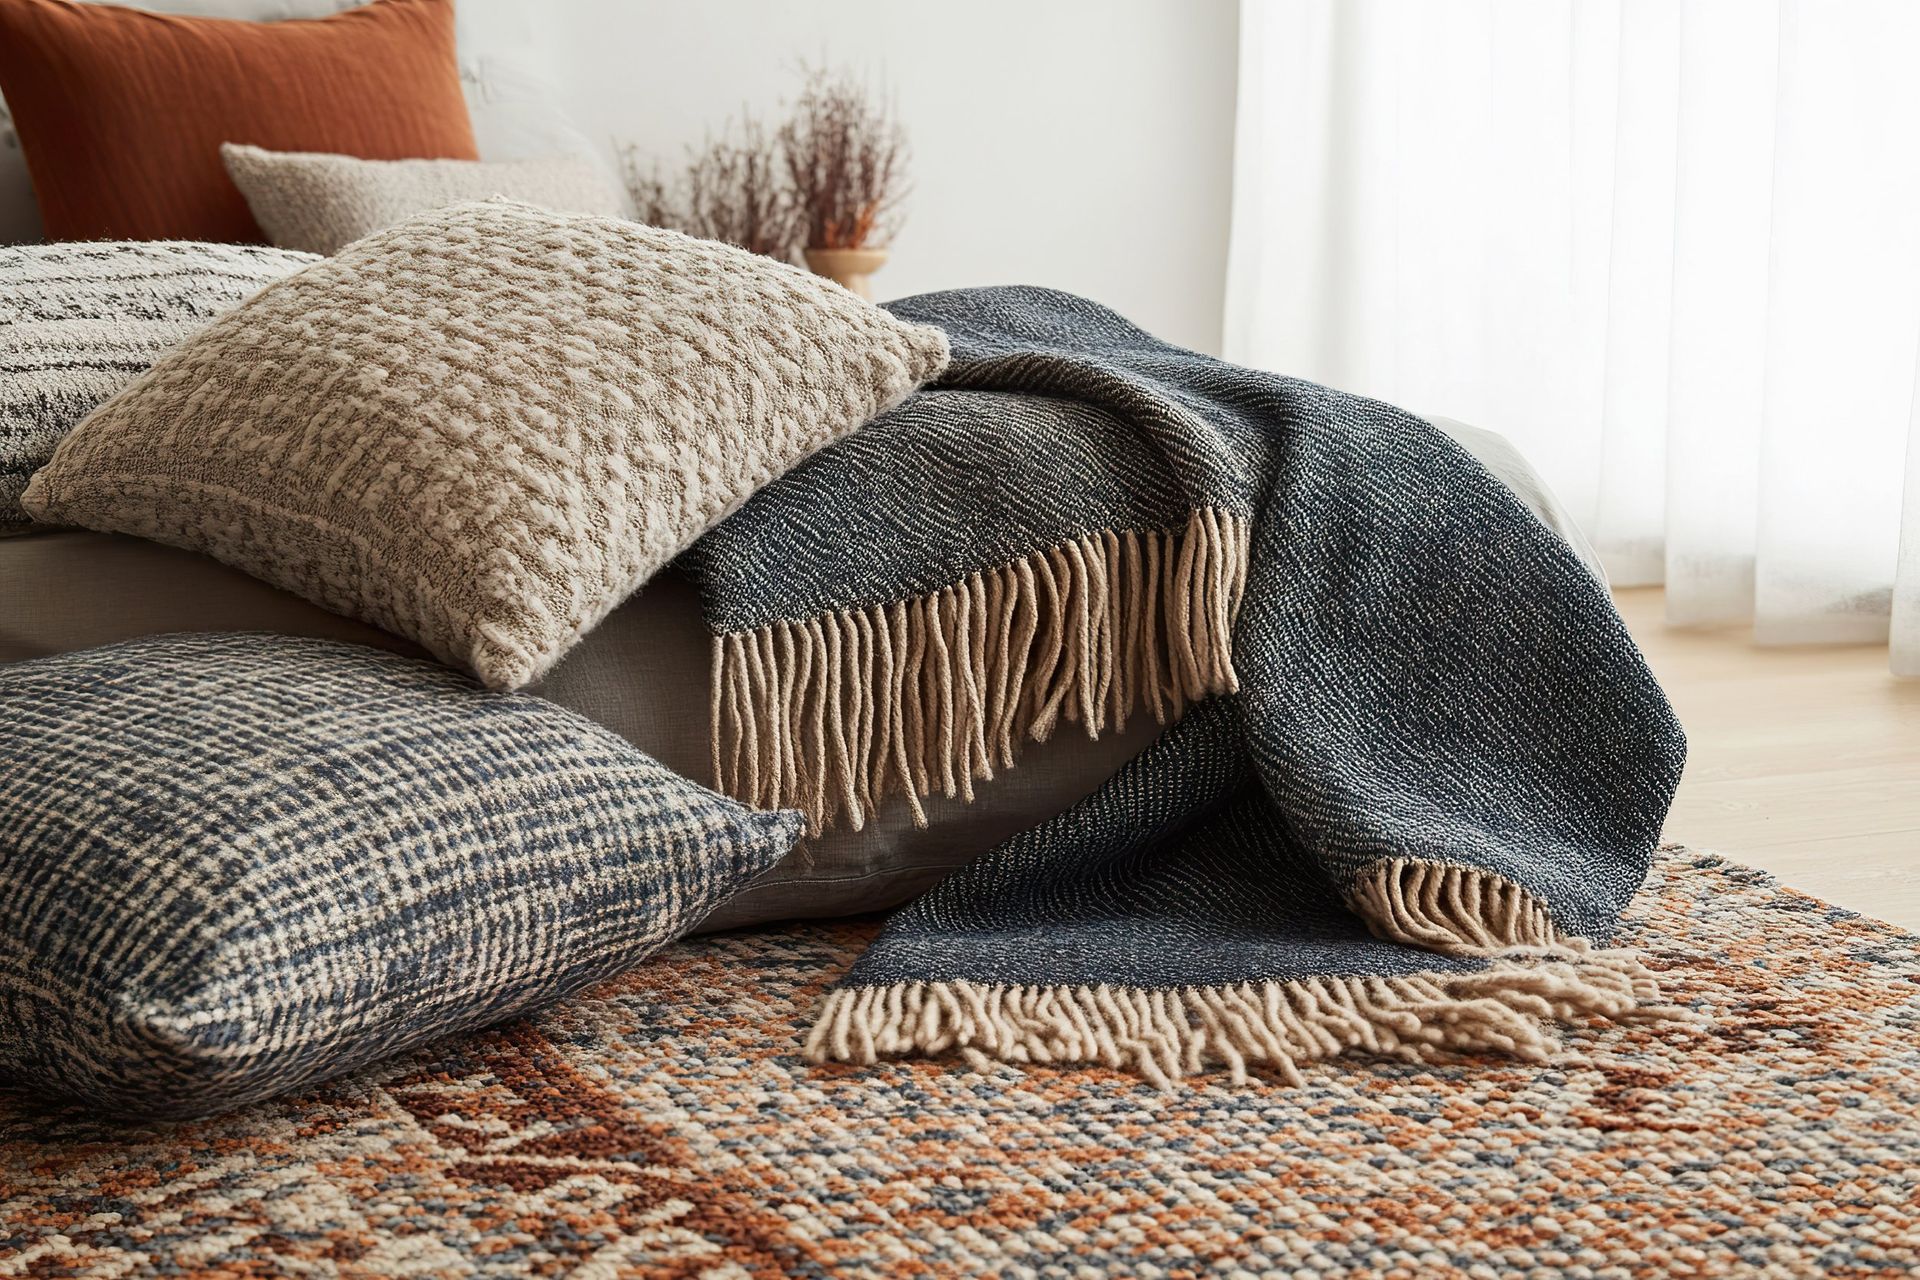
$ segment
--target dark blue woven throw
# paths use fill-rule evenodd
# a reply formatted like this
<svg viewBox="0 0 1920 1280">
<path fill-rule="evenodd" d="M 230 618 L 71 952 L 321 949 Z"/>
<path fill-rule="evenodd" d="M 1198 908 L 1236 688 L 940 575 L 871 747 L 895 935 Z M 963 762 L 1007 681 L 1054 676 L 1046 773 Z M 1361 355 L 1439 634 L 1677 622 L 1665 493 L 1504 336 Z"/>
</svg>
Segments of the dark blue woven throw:
<svg viewBox="0 0 1920 1280">
<path fill-rule="evenodd" d="M 1657 992 L 1631 954 L 1599 948 L 1645 872 L 1685 756 L 1682 732 L 1599 583 L 1503 485 L 1428 423 L 1389 406 L 1170 347 L 1087 300 L 1035 288 L 929 294 L 892 305 L 901 316 L 947 329 L 955 358 L 943 380 L 768 486 L 687 554 L 715 633 L 715 773 L 742 800 L 805 809 L 815 825 L 861 823 L 889 798 L 961 793 L 1016 763 L 1019 743 L 1070 723 L 1093 735 L 1142 713 L 1176 726 L 1095 796 L 1005 845 L 898 914 L 829 999 L 808 1047 L 816 1056 L 856 1061 L 953 1049 L 1015 1061 L 1099 1061 L 1167 1081 L 1211 1066 L 1294 1065 L 1355 1047 L 1406 1057 L 1493 1047 L 1536 1058 L 1550 1047 L 1545 1022 L 1642 1008 Z"/>
</svg>

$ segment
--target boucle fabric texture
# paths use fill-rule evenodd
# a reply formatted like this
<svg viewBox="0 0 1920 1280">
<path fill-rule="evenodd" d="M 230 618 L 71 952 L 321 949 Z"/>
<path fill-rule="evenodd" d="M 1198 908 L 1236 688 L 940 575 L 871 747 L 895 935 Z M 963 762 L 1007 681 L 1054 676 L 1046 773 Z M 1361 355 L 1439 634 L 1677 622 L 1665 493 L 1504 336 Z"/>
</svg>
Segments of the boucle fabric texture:
<svg viewBox="0 0 1920 1280">
<path fill-rule="evenodd" d="M 332 609 L 403 635 L 500 689 L 535 681 L 587 630 L 693 540 L 778 474 L 894 403 L 946 363 L 942 331 L 904 321 L 807 272 L 735 248 L 621 220 L 565 215 L 495 199 L 424 213 L 264 290 L 168 355 L 67 437 L 22 499 L 37 519 L 139 535 L 209 554 Z"/>
<path fill-rule="evenodd" d="M 786 854 L 801 829 L 798 814 L 756 814 L 665 769 L 607 730 L 533 695 L 493 693 L 438 663 L 335 642 L 253 633 L 165 636 L 0 668 L 0 892 L 12 923 L 0 933 L 0 1073 L 36 1088 L 76 1094 L 113 1114 L 205 1114 L 282 1092 L 449 1034 L 495 1023 L 607 979 L 689 929 L 730 892 Z"/>
<path fill-rule="evenodd" d="M 94 408 L 150 366 L 158 356 L 252 293 L 316 260 L 307 254 L 266 248 L 186 242 L 88 242 L 60 244 L 0 246 L 0 536 L 26 531 L 32 524 L 18 503 L 30 475 L 49 460 L 58 442 Z"/>
<path fill-rule="evenodd" d="M 269 241 L 281 247 L 330 255 L 349 243 L 427 211 L 498 195 L 560 212 L 619 217 L 625 210 L 625 201 L 596 162 L 572 156 L 494 162 L 436 159 L 366 160 L 335 154 L 272 151 L 230 142 L 220 148 L 225 167 Z"/>
<path fill-rule="evenodd" d="M 1585 1024 L 1565 1058 L 1535 1069 L 1495 1056 L 1421 1064 L 1379 1057 L 1358 1043 L 1342 1062 L 1306 1065 L 1297 1085 L 1261 1074 L 1241 1088 L 1206 1081 L 1170 1097 L 1119 1071 L 1048 1066 L 963 1073 L 916 1061 L 863 1069 L 811 1066 L 796 1051 L 796 1034 L 825 974 L 841 971 L 871 937 L 871 926 L 812 926 L 680 942 L 630 974 L 546 1013 L 305 1094 L 199 1124 L 130 1128 L 89 1113 L 0 1100 L 0 1271 L 43 1277 L 205 1275 L 696 1277 L 1420 1277 L 1910 1277 L 1920 1259 L 1920 938 L 1776 885 L 1765 875 L 1702 853 L 1666 852 L 1622 920 L 1621 941 L 1643 951 L 1689 1022 Z"/>
<path fill-rule="evenodd" d="M 1543 1020 L 1635 1010 L 1658 994 L 1632 954 L 1599 948 L 1644 874 L 1684 760 L 1684 736 L 1598 580 L 1506 487 L 1432 425 L 1389 406 L 1169 347 L 1092 302 L 1044 289 L 999 288 L 936 294 L 891 305 L 904 318 L 948 329 L 954 360 L 939 383 L 765 489 L 686 556 L 714 631 L 714 771 L 726 790 L 760 807 L 800 806 L 816 827 L 861 822 L 892 796 L 959 795 L 1017 763 L 1016 744 L 1075 726 L 1097 736 L 1140 715 L 1178 724 L 1099 793 L 952 876 L 898 916 L 824 1007 L 809 1048 L 838 1061 L 954 1050 L 1015 1060 L 1107 1062 L 1167 1083 L 1210 1067 L 1289 1069 L 1346 1044 L 1350 1018 L 1371 1042 L 1405 1055 L 1496 1044 L 1537 1060 L 1551 1051 Z"/>
</svg>

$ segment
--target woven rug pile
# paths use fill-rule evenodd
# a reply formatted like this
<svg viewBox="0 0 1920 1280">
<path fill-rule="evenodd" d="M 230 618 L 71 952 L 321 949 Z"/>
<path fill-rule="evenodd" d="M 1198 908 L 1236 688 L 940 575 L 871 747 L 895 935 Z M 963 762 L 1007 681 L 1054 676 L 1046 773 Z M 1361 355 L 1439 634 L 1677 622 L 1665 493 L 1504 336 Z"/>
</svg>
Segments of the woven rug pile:
<svg viewBox="0 0 1920 1280">
<path fill-rule="evenodd" d="M 1623 919 L 1621 942 L 1641 948 L 1667 994 L 1698 1021 L 1590 1022 L 1571 1031 L 1564 1057 L 1542 1068 L 1500 1057 L 1417 1064 L 1355 1056 L 1305 1065 L 1299 1086 L 1258 1073 L 1244 1086 L 1201 1080 L 1170 1095 L 1122 1071 L 905 1061 L 868 1068 L 808 1064 L 798 1052 L 802 1020 L 872 936 L 872 926 L 813 926 L 684 942 L 641 970 L 564 1007 L 331 1086 L 210 1121 L 132 1130 L 0 1097 L 0 1275 L 63 1276 L 630 1277 L 855 1276 L 1606 1275 L 1910 1276 L 1920 1256 L 1920 938 L 1808 897 L 1713 855 L 1666 849 Z"/>
</svg>

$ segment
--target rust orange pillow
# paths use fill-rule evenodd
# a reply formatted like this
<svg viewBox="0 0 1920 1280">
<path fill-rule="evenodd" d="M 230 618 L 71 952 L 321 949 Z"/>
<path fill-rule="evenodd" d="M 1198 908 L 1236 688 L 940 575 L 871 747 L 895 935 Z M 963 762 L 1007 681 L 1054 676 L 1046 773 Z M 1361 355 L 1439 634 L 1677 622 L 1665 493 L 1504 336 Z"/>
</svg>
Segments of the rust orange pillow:
<svg viewBox="0 0 1920 1280">
<path fill-rule="evenodd" d="M 322 151 L 370 159 L 477 158 L 456 64 L 453 0 L 381 0 L 326 18 L 265 23 L 179 16 L 64 0 L 0 0 L 0 91 L 12 113 L 48 239 L 171 239 L 245 243 L 263 239 L 247 205 L 222 167 L 220 143 L 249 143 L 277 151 Z"/>
</svg>

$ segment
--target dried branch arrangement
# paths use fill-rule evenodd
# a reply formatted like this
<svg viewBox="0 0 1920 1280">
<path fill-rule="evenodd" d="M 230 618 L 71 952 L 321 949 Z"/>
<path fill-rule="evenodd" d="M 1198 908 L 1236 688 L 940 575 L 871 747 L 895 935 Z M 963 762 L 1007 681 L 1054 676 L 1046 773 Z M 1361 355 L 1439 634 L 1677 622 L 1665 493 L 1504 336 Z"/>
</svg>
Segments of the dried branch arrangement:
<svg viewBox="0 0 1920 1280">
<path fill-rule="evenodd" d="M 648 225 L 676 229 L 680 228 L 682 221 L 674 194 L 663 177 L 657 163 L 645 164 L 637 146 L 629 144 L 620 150 L 624 178 L 637 220 Z"/>
<path fill-rule="evenodd" d="M 688 166 L 677 184 L 670 186 L 656 167 L 642 168 L 635 148 L 628 147 L 623 156 L 628 188 L 640 221 L 680 230 L 691 235 L 730 243 L 759 254 L 789 259 L 802 238 L 801 210 L 792 188 L 785 182 L 785 166 L 777 140 L 750 116 L 689 153 Z"/>
<path fill-rule="evenodd" d="M 626 182 L 639 220 L 790 261 L 799 249 L 853 249 L 885 246 L 898 231 L 907 190 L 907 139 L 891 102 L 877 103 L 853 76 L 808 68 L 802 92 L 788 121 L 773 133 L 748 114 L 700 148 L 690 148 L 685 172 L 671 182 L 631 144 L 621 154 Z"/>
<path fill-rule="evenodd" d="M 805 218 L 808 249 L 853 249 L 889 243 L 898 230 L 906 190 L 907 141 L 891 103 L 876 104 L 850 75 L 808 70 L 805 86 L 793 114 L 779 134 L 789 178 Z"/>
</svg>

